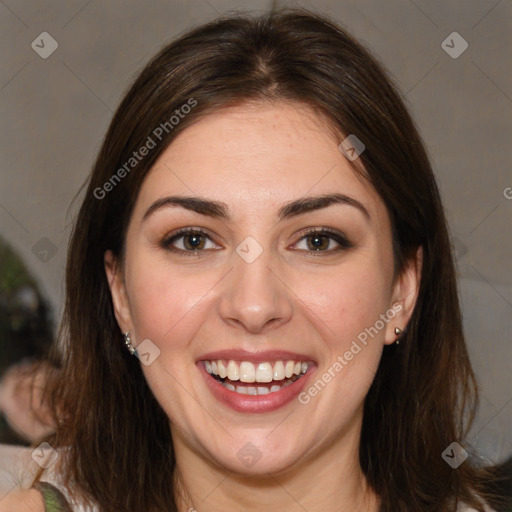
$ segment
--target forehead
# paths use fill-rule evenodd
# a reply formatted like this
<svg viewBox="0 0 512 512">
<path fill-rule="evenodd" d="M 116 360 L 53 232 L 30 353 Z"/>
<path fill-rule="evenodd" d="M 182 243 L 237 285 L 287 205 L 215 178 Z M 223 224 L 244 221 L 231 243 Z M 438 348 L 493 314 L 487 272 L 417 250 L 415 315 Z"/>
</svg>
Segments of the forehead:
<svg viewBox="0 0 512 512">
<path fill-rule="evenodd" d="M 218 110 L 205 116 L 181 132 L 159 158 L 144 180 L 137 202 L 135 214 L 142 216 L 144 209 L 157 199 L 166 195 L 195 195 L 226 202 L 234 212 L 261 215 L 262 210 L 307 195 L 317 195 L 338 192 L 352 196 L 364 203 L 374 219 L 386 214 L 384 204 L 371 185 L 355 171 L 338 147 L 341 141 L 325 118 L 304 105 L 255 103 Z"/>
</svg>

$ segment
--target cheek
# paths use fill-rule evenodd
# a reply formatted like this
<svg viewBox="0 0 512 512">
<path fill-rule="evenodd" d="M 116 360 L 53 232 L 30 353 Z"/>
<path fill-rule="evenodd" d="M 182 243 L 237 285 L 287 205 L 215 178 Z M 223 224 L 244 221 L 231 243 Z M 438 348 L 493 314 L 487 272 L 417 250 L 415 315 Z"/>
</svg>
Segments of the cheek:
<svg viewBox="0 0 512 512">
<path fill-rule="evenodd" d="M 193 410 L 187 402 L 190 393 L 184 393 L 180 382 L 193 382 L 189 357 L 192 344 L 197 332 L 205 321 L 204 309 L 201 302 L 207 292 L 214 284 L 214 280 L 210 283 L 209 274 L 204 272 L 193 273 L 189 271 L 185 277 L 176 268 L 170 269 L 165 263 L 157 262 L 148 258 L 139 257 L 136 261 L 132 261 L 131 279 L 127 280 L 128 293 L 130 298 L 130 310 L 137 343 L 149 338 L 159 349 L 158 359 L 154 363 L 142 367 L 146 380 L 152 392 L 173 422 L 184 423 L 183 416 L 190 415 Z M 188 421 L 193 423 L 193 418 L 189 417 Z"/>
<path fill-rule="evenodd" d="M 297 284 L 300 288 L 299 294 L 307 308 L 313 312 L 317 329 L 321 331 L 331 353 L 333 357 L 345 350 L 354 340 L 377 322 L 382 314 L 385 314 L 389 306 L 390 293 L 389 278 L 385 268 L 372 258 L 368 260 L 353 260 L 350 265 L 343 266 L 332 272 L 303 279 Z M 379 329 L 379 333 L 371 339 L 377 339 L 384 336 L 384 329 Z"/>
<path fill-rule="evenodd" d="M 208 272 L 201 272 L 193 273 L 189 271 L 181 274 L 178 268 L 170 269 L 167 265 L 152 261 L 148 264 L 149 258 L 140 257 L 132 263 L 131 278 L 127 282 L 131 316 L 139 339 L 149 338 L 161 348 L 178 348 L 181 343 L 185 344 L 193 335 L 192 329 L 198 328 L 198 320 L 197 316 L 201 310 L 201 302 L 205 294 L 214 284 L 214 279 L 210 284 Z M 168 347 L 169 343 L 164 343 L 172 338 L 172 344 Z"/>
</svg>

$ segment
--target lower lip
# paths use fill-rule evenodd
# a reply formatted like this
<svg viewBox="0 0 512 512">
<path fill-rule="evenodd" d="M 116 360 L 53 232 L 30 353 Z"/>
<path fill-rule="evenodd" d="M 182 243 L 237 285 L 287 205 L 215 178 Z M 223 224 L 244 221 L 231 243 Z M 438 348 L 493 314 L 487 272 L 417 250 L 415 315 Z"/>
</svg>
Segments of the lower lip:
<svg viewBox="0 0 512 512">
<path fill-rule="evenodd" d="M 271 412 L 284 406 L 296 398 L 305 386 L 307 381 L 314 370 L 313 365 L 310 365 L 307 372 L 300 378 L 291 384 L 277 391 L 263 395 L 245 395 L 229 390 L 207 372 L 203 362 L 196 363 L 203 375 L 210 390 L 216 399 L 225 405 L 238 412 L 251 413 L 262 413 Z"/>
</svg>

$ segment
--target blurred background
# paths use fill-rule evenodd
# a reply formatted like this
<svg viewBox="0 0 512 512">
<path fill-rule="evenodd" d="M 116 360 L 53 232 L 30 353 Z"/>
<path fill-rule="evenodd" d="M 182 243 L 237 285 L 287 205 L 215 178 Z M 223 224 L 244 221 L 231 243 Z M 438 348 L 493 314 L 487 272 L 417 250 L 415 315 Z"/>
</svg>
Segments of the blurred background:
<svg viewBox="0 0 512 512">
<path fill-rule="evenodd" d="M 1 158 L 0 167 L 0 333 L 0 390 L 0 443 L 27 444 L 37 427 L 18 419 L 14 399 L 18 406 L 29 402 L 20 397 L 26 388 L 23 373 L 44 351 L 56 333 L 64 299 L 63 277 L 70 227 L 81 197 L 72 202 L 90 169 L 115 108 L 126 89 L 150 57 L 167 42 L 189 28 L 235 9 L 257 13 L 284 6 L 309 8 L 332 17 L 351 32 L 379 58 L 399 86 L 426 142 L 445 202 L 458 267 L 465 328 L 471 356 L 481 389 L 481 407 L 469 440 L 482 457 L 497 463 L 512 454 L 512 274 L 511 270 L 512 252 L 512 68 L 509 63 L 512 47 L 512 2 L 508 0 L 359 0 L 300 2 L 204 0 L 183 1 L 77 0 L 36 2 L 32 0 L 0 0 L 0 29 L 2 64 L 0 74 Z"/>
</svg>

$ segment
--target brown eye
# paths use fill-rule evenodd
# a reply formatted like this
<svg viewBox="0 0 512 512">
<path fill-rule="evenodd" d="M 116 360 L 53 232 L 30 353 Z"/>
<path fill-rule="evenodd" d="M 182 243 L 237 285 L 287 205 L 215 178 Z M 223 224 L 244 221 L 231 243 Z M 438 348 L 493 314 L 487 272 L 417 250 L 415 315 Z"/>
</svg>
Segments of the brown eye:
<svg viewBox="0 0 512 512">
<path fill-rule="evenodd" d="M 333 231 L 324 228 L 320 230 L 316 229 L 305 233 L 299 241 L 306 240 L 306 248 L 299 248 L 300 250 L 304 250 L 312 252 L 324 253 L 328 253 L 353 247 L 353 245 L 343 234 Z M 335 245 L 333 247 L 333 241 Z"/>
<path fill-rule="evenodd" d="M 170 235 L 163 240 L 160 245 L 164 248 L 172 252 L 179 253 L 186 255 L 196 255 L 209 249 L 217 247 L 214 243 L 209 235 L 201 230 L 184 229 Z M 208 242 L 214 246 L 212 247 L 207 247 Z"/>
<path fill-rule="evenodd" d="M 311 235 L 305 238 L 312 243 L 308 243 L 308 248 L 311 250 L 325 250 L 329 248 L 329 243 L 331 238 L 324 235 L 318 235 L 314 234 L 316 235 Z"/>
<path fill-rule="evenodd" d="M 199 234 L 192 234 L 188 235 L 185 235 L 182 237 L 184 241 L 184 245 L 186 249 L 195 250 L 199 250 L 204 248 L 205 243 L 203 235 Z"/>
</svg>

